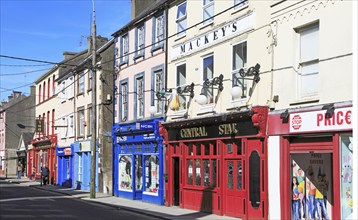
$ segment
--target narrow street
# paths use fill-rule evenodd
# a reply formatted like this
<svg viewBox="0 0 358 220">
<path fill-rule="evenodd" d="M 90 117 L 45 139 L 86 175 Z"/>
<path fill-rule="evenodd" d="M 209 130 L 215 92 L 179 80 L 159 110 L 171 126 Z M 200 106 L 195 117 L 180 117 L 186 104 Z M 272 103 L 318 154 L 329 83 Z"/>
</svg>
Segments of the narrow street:
<svg viewBox="0 0 358 220">
<path fill-rule="evenodd" d="M 119 208 L 109 206 L 85 201 L 74 197 L 37 189 L 32 187 L 22 186 L 19 184 L 9 183 L 3 180 L 0 180 L 0 219 L 119 219 L 157 219 L 151 216 L 147 216 Z"/>
</svg>

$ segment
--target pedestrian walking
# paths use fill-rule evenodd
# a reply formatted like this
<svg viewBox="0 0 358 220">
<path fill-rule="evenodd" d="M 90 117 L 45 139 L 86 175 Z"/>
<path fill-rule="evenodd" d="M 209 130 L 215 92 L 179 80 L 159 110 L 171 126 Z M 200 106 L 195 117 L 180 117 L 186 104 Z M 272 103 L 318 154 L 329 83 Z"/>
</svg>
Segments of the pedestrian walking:
<svg viewBox="0 0 358 220">
<path fill-rule="evenodd" d="M 48 184 L 49 178 L 49 169 L 46 164 L 45 166 L 41 167 L 41 187 L 43 183 L 43 185 L 44 185 Z"/>
<path fill-rule="evenodd" d="M 20 161 L 17 168 L 17 179 L 21 179 L 23 167 Z"/>
</svg>

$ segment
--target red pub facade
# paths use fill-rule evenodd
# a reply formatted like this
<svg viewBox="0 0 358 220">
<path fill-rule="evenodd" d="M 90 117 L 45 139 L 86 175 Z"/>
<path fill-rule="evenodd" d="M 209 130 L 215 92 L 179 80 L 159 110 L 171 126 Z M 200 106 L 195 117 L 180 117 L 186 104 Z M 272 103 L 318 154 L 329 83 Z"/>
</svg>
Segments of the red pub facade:
<svg viewBox="0 0 358 220">
<path fill-rule="evenodd" d="M 47 164 L 50 171 L 49 180 L 49 184 L 55 184 L 57 177 L 57 159 L 56 155 L 57 135 L 49 135 L 47 136 L 39 137 L 32 140 L 32 149 L 28 149 L 28 176 L 32 178 L 37 178 L 35 179 L 41 178 L 41 167 Z"/>
<path fill-rule="evenodd" d="M 267 158 L 267 137 L 266 132 L 268 107 L 255 106 L 248 110 L 226 113 L 209 117 L 190 119 L 172 122 L 162 123 L 160 132 L 164 139 L 165 146 L 165 206 L 172 206 L 213 213 L 219 215 L 224 215 L 246 219 L 267 219 L 268 215 Z"/>
</svg>

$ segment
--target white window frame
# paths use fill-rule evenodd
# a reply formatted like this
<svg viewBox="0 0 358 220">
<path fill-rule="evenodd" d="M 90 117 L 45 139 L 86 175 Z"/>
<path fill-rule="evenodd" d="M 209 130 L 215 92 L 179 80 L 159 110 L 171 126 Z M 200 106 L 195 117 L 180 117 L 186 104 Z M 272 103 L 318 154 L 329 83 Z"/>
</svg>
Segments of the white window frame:
<svg viewBox="0 0 358 220">
<path fill-rule="evenodd" d="M 82 72 L 77 76 L 79 77 L 78 82 L 78 94 L 80 94 L 84 93 L 85 89 L 84 74 L 84 72 Z"/>
<path fill-rule="evenodd" d="M 156 25 L 155 28 L 155 46 L 159 46 L 157 45 L 163 44 L 164 36 L 164 13 L 155 18 Z"/>
<path fill-rule="evenodd" d="M 142 75 L 135 79 L 136 81 L 136 101 L 136 117 L 137 119 L 145 117 L 144 116 L 144 94 L 144 86 L 145 88 L 144 80 L 144 76 Z"/>
<path fill-rule="evenodd" d="M 92 105 L 89 105 L 87 109 L 88 116 L 87 123 L 87 135 L 91 135 L 92 133 L 92 116 L 93 112 Z"/>
<path fill-rule="evenodd" d="M 180 63 L 176 65 L 176 88 L 178 87 L 182 87 L 186 86 L 187 74 L 187 67 L 186 63 Z M 186 102 L 186 96 L 182 95 L 179 95 L 179 101 L 180 107 L 179 105 L 179 110 L 183 110 L 187 109 Z M 182 75 L 184 75 L 179 73 L 178 69 L 183 66 L 184 66 L 185 70 L 185 76 L 184 81 L 186 82 L 179 82 L 181 74 Z"/>
<path fill-rule="evenodd" d="M 127 120 L 128 114 L 128 85 L 128 81 L 126 81 L 121 83 L 121 101 L 121 121 L 127 121 L 122 119 L 126 118 Z"/>
<path fill-rule="evenodd" d="M 79 125 L 78 132 L 78 136 L 83 136 L 85 135 L 85 131 L 83 123 L 85 119 L 85 116 L 84 109 L 80 109 L 79 111 L 78 109 L 78 127 Z"/>
<path fill-rule="evenodd" d="M 144 24 L 140 26 L 137 29 L 137 46 L 136 51 L 137 49 L 137 54 L 142 54 L 144 52 L 145 42 L 145 29 Z"/>
<path fill-rule="evenodd" d="M 60 123 L 62 127 L 60 129 L 61 132 L 60 133 L 61 140 L 62 139 L 66 138 L 66 131 L 67 127 L 66 122 L 66 118 L 64 115 L 62 118 L 61 116 L 61 121 Z"/>
<path fill-rule="evenodd" d="M 319 87 L 319 23 L 302 28 L 298 29 L 299 49 L 299 63 L 298 86 L 297 93 L 299 99 L 307 99 L 314 98 L 318 95 Z M 312 39 L 309 45 L 305 46 L 302 40 L 303 37 L 307 37 L 309 34 Z M 311 85 L 306 88 L 304 88 L 307 84 Z"/>
<path fill-rule="evenodd" d="M 235 7 L 234 8 L 235 11 L 240 9 L 249 4 L 248 3 L 249 0 L 233 0 L 233 3 Z"/>
<path fill-rule="evenodd" d="M 61 87 L 60 96 L 61 102 L 65 102 L 66 100 L 66 80 L 63 80 L 61 83 Z"/>
<path fill-rule="evenodd" d="M 214 54 L 212 53 L 204 56 L 203 56 L 201 60 L 202 64 L 202 83 L 203 81 L 202 85 L 204 85 L 204 81 L 208 78 L 211 82 L 215 75 L 214 66 Z M 211 78 L 205 77 L 204 74 L 205 69 L 204 66 L 204 60 L 211 57 L 212 57 L 212 66 L 213 64 L 212 71 L 212 76 Z M 205 104 L 213 104 L 215 102 L 215 98 L 213 86 L 210 86 L 205 92 L 205 88 L 204 91 L 204 93 L 207 98 L 207 103 Z M 210 92 L 212 93 L 211 102 L 210 101 L 210 97 L 208 96 Z"/>
<path fill-rule="evenodd" d="M 68 126 L 69 128 L 68 133 L 69 137 L 73 137 L 74 135 L 74 127 L 75 129 L 74 122 L 74 114 L 70 114 L 72 115 L 69 115 L 68 120 Z"/>
<path fill-rule="evenodd" d="M 127 34 L 122 35 L 122 62 L 120 63 L 126 62 L 128 61 L 129 51 L 129 33 L 125 33 Z"/>
<path fill-rule="evenodd" d="M 74 77 L 72 76 L 68 78 L 68 83 L 69 83 L 68 87 L 69 91 L 67 94 L 68 94 L 68 99 L 70 99 L 74 97 Z"/>
<path fill-rule="evenodd" d="M 163 78 L 164 74 L 163 73 L 163 69 L 159 69 L 155 71 L 154 72 L 154 91 L 162 91 L 164 88 L 163 83 L 162 83 L 164 79 Z M 163 105 L 162 101 L 157 99 L 156 94 L 154 97 L 154 104 L 157 113 L 163 112 Z"/>
<path fill-rule="evenodd" d="M 207 25 L 208 24 L 213 23 L 214 19 L 214 0 L 203 0 L 203 11 L 202 9 L 203 15 L 203 25 Z M 208 16 L 210 17 L 205 18 L 205 15 L 209 13 L 212 13 Z M 208 3 L 205 3 L 206 2 Z M 209 20 L 206 20 L 207 19 Z"/>
<path fill-rule="evenodd" d="M 240 99 L 246 99 L 247 97 L 247 80 L 241 80 L 241 82 L 240 82 L 239 78 L 243 78 L 239 75 L 239 70 L 242 68 L 247 69 L 247 53 L 248 52 L 247 47 L 247 41 L 245 40 L 246 41 L 241 41 L 237 43 L 232 46 L 232 63 L 231 67 L 232 71 L 232 86 L 239 86 L 241 90 L 243 85 L 244 87 L 244 93 Z M 235 60 L 234 62 L 234 57 L 235 47 L 246 43 L 246 57 L 243 59 L 246 59 L 246 60 L 243 61 L 243 65 L 239 67 L 234 68 Z M 238 82 L 235 81 L 238 80 Z M 237 83 L 239 84 L 236 84 Z"/>
<path fill-rule="evenodd" d="M 185 1 L 183 2 L 177 6 L 177 13 L 176 17 L 177 29 L 177 37 L 186 35 L 186 31 L 185 31 L 187 27 L 187 1 Z M 182 8 L 185 3 L 185 13 L 181 16 L 179 16 L 179 9 L 181 6 Z M 180 28 L 181 25 L 183 28 L 183 30 L 179 30 Z"/>
</svg>

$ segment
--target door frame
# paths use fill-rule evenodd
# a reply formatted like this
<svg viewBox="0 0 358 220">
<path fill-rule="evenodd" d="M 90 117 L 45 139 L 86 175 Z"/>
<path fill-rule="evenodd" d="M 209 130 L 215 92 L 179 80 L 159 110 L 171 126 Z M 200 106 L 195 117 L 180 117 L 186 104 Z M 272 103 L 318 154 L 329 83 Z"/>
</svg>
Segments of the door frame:
<svg viewBox="0 0 358 220">
<path fill-rule="evenodd" d="M 292 143 L 291 139 L 294 137 L 298 137 L 301 135 L 293 136 L 282 136 L 280 140 L 280 172 L 282 177 L 280 180 L 281 191 L 280 195 L 281 205 L 281 219 L 291 219 L 291 196 L 291 154 L 298 153 L 307 153 L 312 150 L 315 153 L 332 153 L 332 190 L 335 192 L 340 192 L 340 166 L 339 139 L 340 133 L 335 133 L 330 136 L 328 135 L 320 136 L 316 134 L 317 139 L 324 137 L 331 137 L 331 141 L 317 141 L 313 137 L 311 142 L 307 141 Z M 340 214 L 340 196 L 334 195 L 333 193 L 332 212 L 332 216 L 329 216 L 333 219 L 339 219 L 341 215 Z"/>
<path fill-rule="evenodd" d="M 249 178 L 246 178 L 247 201 L 246 208 L 247 206 L 246 217 L 249 219 L 253 218 L 258 219 L 266 219 L 268 216 L 268 180 L 267 147 L 267 138 L 253 138 L 247 140 L 247 144 L 246 167 L 246 174 Z M 260 205 L 256 208 L 251 208 L 250 193 L 250 156 L 253 151 L 255 151 L 258 153 L 260 160 L 259 168 L 260 170 Z"/>
</svg>

